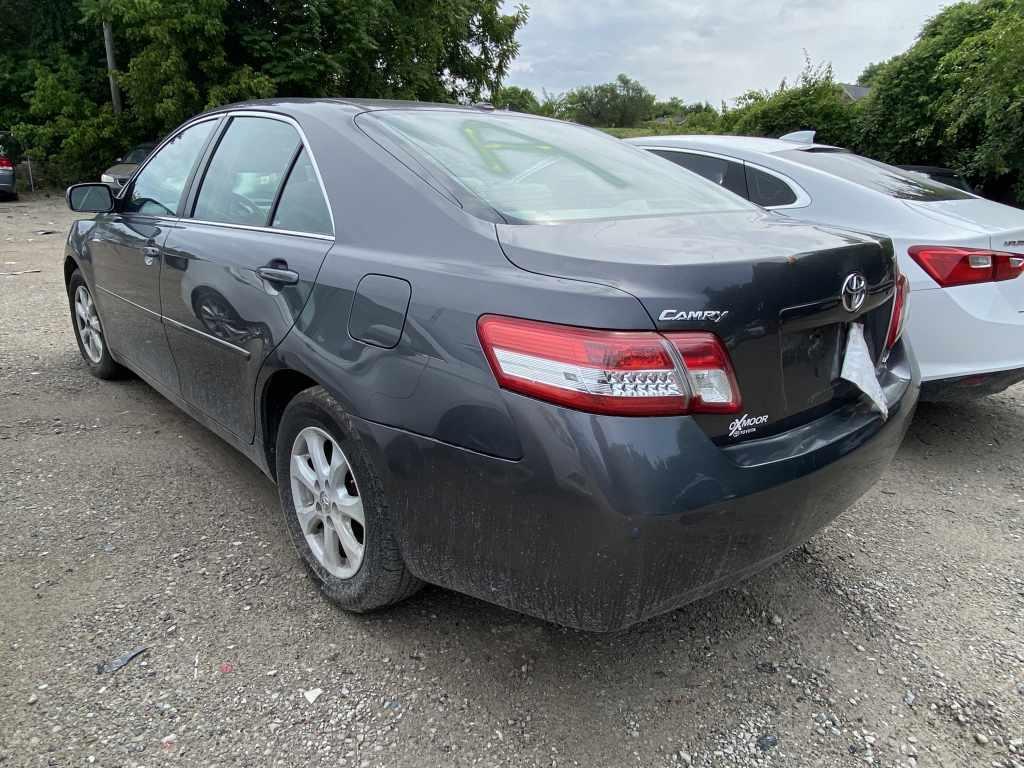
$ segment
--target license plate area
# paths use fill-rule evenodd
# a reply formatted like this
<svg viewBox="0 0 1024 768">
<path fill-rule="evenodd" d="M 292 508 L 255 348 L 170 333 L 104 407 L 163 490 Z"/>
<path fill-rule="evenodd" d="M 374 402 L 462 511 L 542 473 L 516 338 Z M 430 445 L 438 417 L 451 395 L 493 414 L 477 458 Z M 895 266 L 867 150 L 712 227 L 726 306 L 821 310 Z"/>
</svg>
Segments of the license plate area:
<svg viewBox="0 0 1024 768">
<path fill-rule="evenodd" d="M 846 339 L 847 323 L 835 323 L 807 329 L 784 331 L 781 336 L 781 358 L 784 387 L 789 412 L 801 411 L 830 401 L 840 394 L 840 390 L 847 388 L 847 383 L 840 380 Z"/>
</svg>

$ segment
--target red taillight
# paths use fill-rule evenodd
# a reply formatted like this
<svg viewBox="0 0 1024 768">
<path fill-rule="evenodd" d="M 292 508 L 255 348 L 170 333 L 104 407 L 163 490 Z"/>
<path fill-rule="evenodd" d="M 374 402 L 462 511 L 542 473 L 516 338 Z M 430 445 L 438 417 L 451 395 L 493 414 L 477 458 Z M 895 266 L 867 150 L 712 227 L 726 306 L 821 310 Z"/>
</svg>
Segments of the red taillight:
<svg viewBox="0 0 1024 768">
<path fill-rule="evenodd" d="M 666 334 L 681 356 L 690 385 L 692 396 L 689 406 L 690 412 L 729 413 L 738 411 L 741 405 L 739 390 L 731 363 L 726 351 L 719 340 L 712 333 L 698 332 L 683 332 Z"/>
<path fill-rule="evenodd" d="M 1024 255 L 1000 252 L 984 249 L 976 249 L 941 246 L 911 246 L 907 252 L 942 288 L 1006 280 L 1018 277 L 1024 270 Z"/>
<path fill-rule="evenodd" d="M 615 415 L 671 415 L 699 412 L 732 412 L 739 409 L 740 399 L 729 358 L 717 338 L 708 333 L 675 333 L 666 337 L 654 332 L 630 332 L 595 330 L 485 314 L 478 320 L 478 331 L 483 348 L 500 387 L 578 410 Z"/>
<path fill-rule="evenodd" d="M 909 303 L 909 283 L 905 275 L 900 274 L 897 279 L 885 348 L 886 352 L 890 351 L 901 338 L 908 313 Z"/>
<path fill-rule="evenodd" d="M 4 155 L 0 155 L 0 169 L 13 169 L 13 164 L 9 157 Z"/>
</svg>

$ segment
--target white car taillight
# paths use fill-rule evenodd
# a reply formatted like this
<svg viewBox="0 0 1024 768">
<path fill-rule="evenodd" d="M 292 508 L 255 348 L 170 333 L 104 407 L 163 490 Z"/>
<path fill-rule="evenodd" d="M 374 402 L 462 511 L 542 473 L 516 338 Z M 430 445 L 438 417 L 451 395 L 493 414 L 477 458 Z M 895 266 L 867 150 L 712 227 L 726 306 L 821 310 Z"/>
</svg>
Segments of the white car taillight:
<svg viewBox="0 0 1024 768">
<path fill-rule="evenodd" d="M 574 409 L 613 415 L 671 415 L 705 412 L 730 413 L 740 409 L 740 397 L 732 367 L 724 347 L 714 335 L 705 332 L 661 334 L 650 331 L 632 332 L 595 330 L 485 314 L 477 323 L 482 346 L 500 387 Z"/>
<path fill-rule="evenodd" d="M 1024 258 L 1019 254 L 980 249 L 939 246 L 918 246 L 908 248 L 909 255 L 943 288 L 972 284 L 1009 280 L 1019 277 L 1024 271 Z"/>
</svg>

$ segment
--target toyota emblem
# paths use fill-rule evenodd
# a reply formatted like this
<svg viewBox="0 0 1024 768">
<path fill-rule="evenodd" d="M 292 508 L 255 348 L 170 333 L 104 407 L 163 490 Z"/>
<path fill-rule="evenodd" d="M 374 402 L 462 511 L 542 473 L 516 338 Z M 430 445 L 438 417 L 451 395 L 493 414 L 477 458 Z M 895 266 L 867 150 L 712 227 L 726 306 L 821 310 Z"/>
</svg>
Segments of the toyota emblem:
<svg viewBox="0 0 1024 768">
<path fill-rule="evenodd" d="M 844 308 L 851 313 L 857 312 L 863 305 L 867 295 L 867 286 L 866 279 L 862 274 L 854 272 L 847 276 L 842 286 L 841 297 Z"/>
</svg>

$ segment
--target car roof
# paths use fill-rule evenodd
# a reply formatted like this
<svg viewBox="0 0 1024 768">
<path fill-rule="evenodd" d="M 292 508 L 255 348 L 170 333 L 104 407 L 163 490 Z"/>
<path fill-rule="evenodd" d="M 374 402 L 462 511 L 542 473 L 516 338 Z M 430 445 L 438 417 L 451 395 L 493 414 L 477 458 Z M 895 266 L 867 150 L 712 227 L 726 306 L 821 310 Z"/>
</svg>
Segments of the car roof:
<svg viewBox="0 0 1024 768">
<path fill-rule="evenodd" d="M 457 110 L 481 113 L 497 111 L 492 105 L 484 103 L 469 105 L 408 100 L 386 99 L 340 98 L 327 97 L 314 98 L 290 97 L 253 100 L 233 103 L 209 110 L 206 114 L 214 114 L 219 112 L 252 109 L 256 110 L 269 108 L 285 112 L 294 111 L 299 112 L 319 104 L 327 104 L 343 107 L 348 107 L 354 112 L 374 111 L 390 109 L 435 109 Z"/>
<path fill-rule="evenodd" d="M 791 150 L 833 150 L 840 149 L 831 145 L 814 143 L 803 143 L 772 138 L 729 135 L 670 135 L 668 136 L 651 136 L 626 139 L 631 143 L 647 146 L 657 146 L 706 149 L 710 151 L 731 149 L 743 151 L 770 154 Z"/>
</svg>

